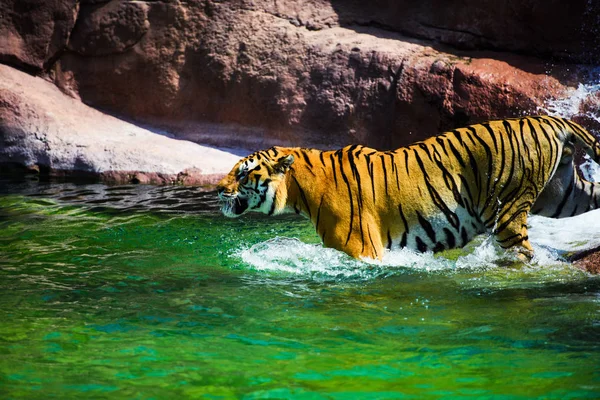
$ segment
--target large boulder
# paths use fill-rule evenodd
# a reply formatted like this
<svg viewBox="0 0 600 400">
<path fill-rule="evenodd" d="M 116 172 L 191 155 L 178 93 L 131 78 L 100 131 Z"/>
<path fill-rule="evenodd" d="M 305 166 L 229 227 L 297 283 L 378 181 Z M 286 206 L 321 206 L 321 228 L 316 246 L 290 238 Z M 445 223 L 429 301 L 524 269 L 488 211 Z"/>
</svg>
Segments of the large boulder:
<svg viewBox="0 0 600 400">
<path fill-rule="evenodd" d="M 161 133 L 148 130 L 99 112 L 63 94 L 51 83 L 0 64 L 0 170 L 9 167 L 26 168 L 39 174 L 79 176 L 123 183 L 154 183 L 213 184 L 227 172 L 239 157 L 231 153 L 168 137 Z"/>
</svg>

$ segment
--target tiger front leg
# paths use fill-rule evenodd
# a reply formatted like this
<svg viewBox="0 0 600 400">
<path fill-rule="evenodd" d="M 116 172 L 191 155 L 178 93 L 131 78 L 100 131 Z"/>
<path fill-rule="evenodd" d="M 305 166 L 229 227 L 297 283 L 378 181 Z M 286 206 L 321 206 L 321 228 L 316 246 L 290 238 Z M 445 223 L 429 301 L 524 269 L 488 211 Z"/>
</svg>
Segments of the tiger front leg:
<svg viewBox="0 0 600 400">
<path fill-rule="evenodd" d="M 504 249 L 509 249 L 514 250 L 521 261 L 526 262 L 530 260 L 533 256 L 533 249 L 529 241 L 527 226 L 527 220 L 528 210 L 520 210 L 513 213 L 507 213 L 504 218 L 499 220 L 493 232 L 496 242 Z"/>
<path fill-rule="evenodd" d="M 384 251 L 379 231 L 374 229 L 370 224 L 362 225 L 362 232 L 359 225 L 349 230 L 346 225 L 346 229 L 341 225 L 336 226 L 332 232 L 326 232 L 322 238 L 324 245 L 344 252 L 354 258 L 369 258 L 381 261 Z"/>
</svg>

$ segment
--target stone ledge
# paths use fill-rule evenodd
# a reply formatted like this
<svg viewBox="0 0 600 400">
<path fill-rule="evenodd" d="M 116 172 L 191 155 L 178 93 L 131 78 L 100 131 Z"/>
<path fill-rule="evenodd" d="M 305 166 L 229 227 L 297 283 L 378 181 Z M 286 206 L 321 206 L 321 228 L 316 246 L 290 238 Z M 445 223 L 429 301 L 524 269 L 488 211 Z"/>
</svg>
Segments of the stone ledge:
<svg viewBox="0 0 600 400">
<path fill-rule="evenodd" d="M 84 175 L 106 181 L 119 182 L 202 184 L 212 183 L 229 171 L 244 151 L 240 151 L 237 155 L 231 152 L 169 137 L 163 132 L 154 132 L 95 110 L 65 95 L 52 84 L 40 78 L 36 78 L 6 66 L 0 65 L 0 163 L 5 164 L 19 165 L 33 172 L 37 171 L 49 176 Z"/>
</svg>

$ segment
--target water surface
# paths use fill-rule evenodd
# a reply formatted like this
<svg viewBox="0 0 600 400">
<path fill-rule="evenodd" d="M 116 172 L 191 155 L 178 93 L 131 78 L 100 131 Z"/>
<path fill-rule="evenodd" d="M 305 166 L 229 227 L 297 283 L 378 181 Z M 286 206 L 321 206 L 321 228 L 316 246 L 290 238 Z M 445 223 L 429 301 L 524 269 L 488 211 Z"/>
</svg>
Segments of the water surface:
<svg viewBox="0 0 600 400">
<path fill-rule="evenodd" d="M 339 252 L 322 247 L 309 222 L 295 216 L 226 219 L 218 214 L 213 194 L 188 188 L 168 187 L 5 183 L 0 183 L 0 391 L 3 398 L 118 399 L 182 398 L 309 399 L 487 398 L 494 399 L 555 398 L 600 398 L 600 280 L 560 260 L 563 252 L 600 243 L 600 228 L 591 222 L 600 218 L 597 212 L 570 223 L 534 217 L 531 236 L 538 257 L 528 265 L 514 263 L 482 236 L 464 250 L 435 255 L 398 251 L 387 254 L 382 263 L 356 261 Z"/>
</svg>

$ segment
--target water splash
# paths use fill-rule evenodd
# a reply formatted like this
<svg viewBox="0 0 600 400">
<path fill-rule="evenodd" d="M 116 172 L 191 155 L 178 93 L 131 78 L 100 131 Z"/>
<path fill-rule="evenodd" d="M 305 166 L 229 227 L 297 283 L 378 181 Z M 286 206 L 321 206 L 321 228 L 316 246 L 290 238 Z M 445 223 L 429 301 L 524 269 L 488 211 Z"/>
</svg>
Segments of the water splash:
<svg viewBox="0 0 600 400">
<path fill-rule="evenodd" d="M 589 156 L 590 155 L 584 154 L 584 162 L 579 166 L 584 178 L 585 179 L 592 182 L 600 182 L 600 165 L 594 162 Z"/>
<path fill-rule="evenodd" d="M 577 89 L 573 89 L 569 96 L 556 99 L 548 100 L 545 106 L 539 108 L 540 113 L 571 119 L 576 116 L 583 116 L 600 123 L 600 110 L 585 110 L 584 104 L 589 99 L 594 98 L 600 95 L 600 68 L 595 68 L 587 72 L 586 83 L 579 83 Z M 600 165 L 596 164 L 586 153 L 584 162 L 580 165 L 580 169 L 583 174 L 584 179 L 595 182 L 600 182 Z"/>
<path fill-rule="evenodd" d="M 566 118 L 570 119 L 578 115 L 582 115 L 581 110 L 583 105 L 586 100 L 600 92 L 600 71 L 595 83 L 586 83 L 588 84 L 579 83 L 578 87 L 572 91 L 568 97 L 559 98 L 550 100 L 547 101 L 545 107 L 540 107 L 539 112 L 553 116 Z M 600 123 L 600 115 L 589 111 L 582 114 Z"/>
</svg>

